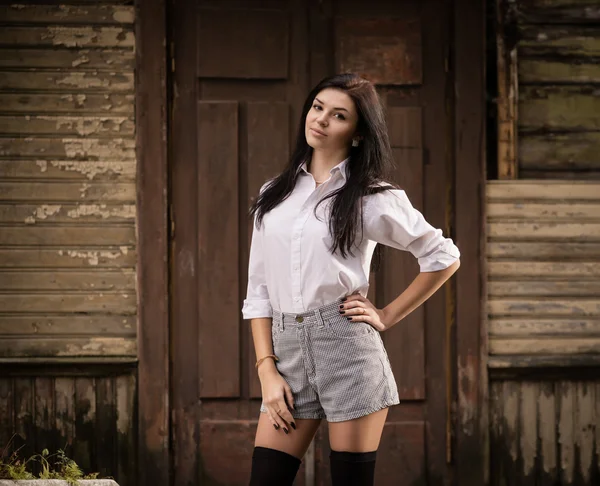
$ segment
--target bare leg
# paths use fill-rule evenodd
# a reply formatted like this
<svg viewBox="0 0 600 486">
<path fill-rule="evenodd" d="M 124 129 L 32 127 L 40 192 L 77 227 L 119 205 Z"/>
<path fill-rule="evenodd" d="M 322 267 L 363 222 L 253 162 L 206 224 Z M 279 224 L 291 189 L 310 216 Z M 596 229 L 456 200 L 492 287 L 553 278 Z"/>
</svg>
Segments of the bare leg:
<svg viewBox="0 0 600 486">
<path fill-rule="evenodd" d="M 337 451 L 360 452 L 364 452 L 377 451 L 389 409 L 385 408 L 371 414 L 352 420 L 341 422 L 333 422 L 328 424 L 329 430 L 329 439 L 331 449 Z"/>
<path fill-rule="evenodd" d="M 281 428 L 276 431 L 265 413 L 260 413 L 254 446 L 270 448 L 285 452 L 298 458 L 302 459 L 321 422 L 321 419 L 295 419 L 296 429 L 289 428 L 289 434 L 285 434 Z"/>
</svg>

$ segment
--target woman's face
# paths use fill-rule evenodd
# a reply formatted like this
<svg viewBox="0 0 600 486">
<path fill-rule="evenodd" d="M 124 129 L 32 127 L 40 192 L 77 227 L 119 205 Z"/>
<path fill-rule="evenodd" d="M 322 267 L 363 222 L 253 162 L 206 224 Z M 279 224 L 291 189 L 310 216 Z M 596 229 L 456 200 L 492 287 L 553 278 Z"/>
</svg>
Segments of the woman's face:
<svg viewBox="0 0 600 486">
<path fill-rule="evenodd" d="M 315 149 L 331 151 L 349 148 L 355 135 L 358 122 L 358 116 L 354 102 L 345 92 L 332 88 L 326 88 L 317 94 L 307 115 L 305 126 L 305 134 L 308 145 Z"/>
</svg>

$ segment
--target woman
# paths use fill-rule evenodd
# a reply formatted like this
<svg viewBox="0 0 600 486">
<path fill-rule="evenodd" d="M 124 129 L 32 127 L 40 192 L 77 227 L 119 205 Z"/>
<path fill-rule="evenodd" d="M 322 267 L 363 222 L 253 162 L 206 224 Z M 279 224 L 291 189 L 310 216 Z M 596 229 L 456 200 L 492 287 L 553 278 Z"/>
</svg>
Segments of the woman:
<svg viewBox="0 0 600 486">
<path fill-rule="evenodd" d="M 354 74 L 341 74 L 322 80 L 309 94 L 304 106 L 295 149 L 287 167 L 278 177 L 264 184 L 250 212 L 255 222 L 250 251 L 247 296 L 242 307 L 243 319 L 250 319 L 263 398 L 252 460 L 251 486 L 291 485 L 306 450 L 323 418 L 329 425 L 331 478 L 334 486 L 373 485 L 377 450 L 389 406 L 399 403 L 397 388 L 380 334 L 396 324 L 433 294 L 458 268 L 460 254 L 455 245 L 413 208 L 404 191 L 386 182 L 385 178 L 393 162 L 382 107 L 373 84 Z M 377 243 L 409 251 L 418 259 L 421 272 L 399 297 L 380 310 L 366 298 L 372 257 L 380 258 Z"/>
</svg>

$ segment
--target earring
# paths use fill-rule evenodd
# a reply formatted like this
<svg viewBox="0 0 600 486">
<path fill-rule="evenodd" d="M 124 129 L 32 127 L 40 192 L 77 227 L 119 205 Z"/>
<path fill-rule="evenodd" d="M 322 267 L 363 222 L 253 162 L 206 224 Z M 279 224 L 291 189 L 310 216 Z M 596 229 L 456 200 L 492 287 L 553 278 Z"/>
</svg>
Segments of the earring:
<svg viewBox="0 0 600 486">
<path fill-rule="evenodd" d="M 359 140 L 355 138 L 356 139 L 353 139 L 352 143 L 352 147 L 358 147 L 359 145 Z"/>
</svg>

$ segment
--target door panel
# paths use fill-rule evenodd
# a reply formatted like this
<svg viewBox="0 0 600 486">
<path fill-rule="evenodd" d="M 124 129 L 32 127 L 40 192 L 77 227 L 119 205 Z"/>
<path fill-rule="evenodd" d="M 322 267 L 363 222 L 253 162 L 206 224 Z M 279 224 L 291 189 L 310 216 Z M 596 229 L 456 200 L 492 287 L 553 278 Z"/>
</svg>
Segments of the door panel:
<svg viewBox="0 0 600 486">
<path fill-rule="evenodd" d="M 186 231 L 178 247 L 191 247 L 197 259 L 197 302 L 180 302 L 179 313 L 185 308 L 196 317 L 198 340 L 197 364 L 189 363 L 198 380 L 198 437 L 182 437 L 183 429 L 174 427 L 174 443 L 196 442 L 200 468 L 189 467 L 193 451 L 174 451 L 176 465 L 181 459 L 186 476 L 178 474 L 179 483 L 196 484 L 195 470 L 209 483 L 246 485 L 260 403 L 260 384 L 256 376 L 254 348 L 249 323 L 241 319 L 241 305 L 246 293 L 248 255 L 252 225 L 246 213 L 263 182 L 282 171 L 294 143 L 303 100 L 312 86 L 324 76 L 343 71 L 356 71 L 375 82 L 384 103 L 396 166 L 392 179 L 406 190 L 412 202 L 436 226 L 445 228 L 446 208 L 446 58 L 444 49 L 448 32 L 439 17 L 442 0 L 391 2 L 376 0 L 370 2 L 325 0 L 261 2 L 232 0 L 217 2 L 199 0 L 194 9 L 176 11 L 175 16 L 196 15 L 195 29 L 178 34 L 179 41 L 196 47 L 196 66 L 175 66 L 194 77 L 193 87 L 177 92 L 177 104 L 194 103 L 196 117 L 176 124 L 198 141 L 195 174 L 196 196 L 190 193 L 189 204 L 196 204 L 198 230 L 194 238 Z M 405 484 L 444 484 L 446 473 L 447 377 L 447 337 L 445 297 L 442 292 L 383 336 L 403 402 L 390 411 L 378 455 L 377 485 L 397 485 L 400 476 Z M 370 298 L 382 308 L 406 288 L 419 271 L 413 255 L 386 248 L 380 271 L 371 274 Z M 329 451 L 327 427 L 324 423 L 304 460 L 296 484 L 325 485 L 329 480 Z M 176 344 L 172 356 L 181 371 L 192 357 L 179 356 Z M 173 389 L 174 396 L 188 396 L 175 375 Z M 188 212 L 181 202 L 174 209 L 174 220 Z M 180 336 L 174 343 L 184 343 Z"/>
</svg>

